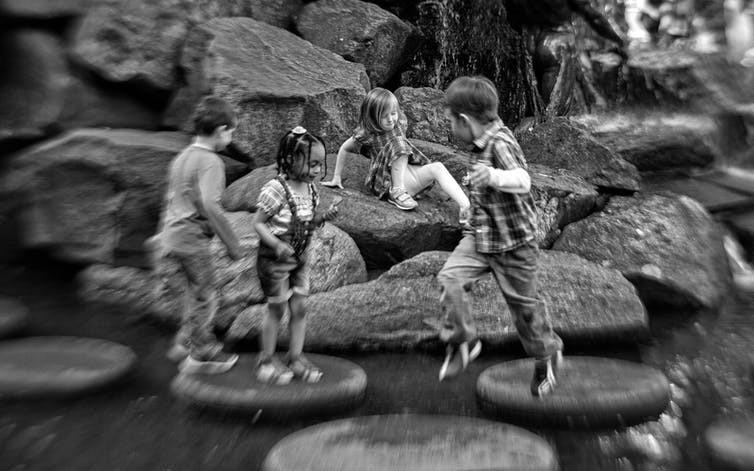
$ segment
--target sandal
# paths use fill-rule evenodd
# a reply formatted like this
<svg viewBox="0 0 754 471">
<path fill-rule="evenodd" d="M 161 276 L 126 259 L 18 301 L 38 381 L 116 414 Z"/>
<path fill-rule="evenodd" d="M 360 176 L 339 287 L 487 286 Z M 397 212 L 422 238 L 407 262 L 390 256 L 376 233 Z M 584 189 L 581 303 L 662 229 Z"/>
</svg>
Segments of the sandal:
<svg viewBox="0 0 754 471">
<path fill-rule="evenodd" d="M 294 376 L 294 373 L 275 357 L 260 357 L 257 365 L 256 378 L 263 383 L 281 385 L 285 385 L 290 383 Z"/>
<path fill-rule="evenodd" d="M 294 376 L 295 377 L 305 382 L 312 383 L 319 382 L 323 375 L 323 372 L 313 364 L 302 354 L 294 358 L 288 358 L 287 366 Z"/>
</svg>

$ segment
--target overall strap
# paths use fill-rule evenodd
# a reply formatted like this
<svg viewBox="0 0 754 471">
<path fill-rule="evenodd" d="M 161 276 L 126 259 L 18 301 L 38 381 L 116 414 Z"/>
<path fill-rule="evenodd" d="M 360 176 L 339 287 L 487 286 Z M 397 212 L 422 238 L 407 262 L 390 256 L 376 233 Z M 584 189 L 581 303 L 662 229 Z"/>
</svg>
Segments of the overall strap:
<svg viewBox="0 0 754 471">
<path fill-rule="evenodd" d="M 292 216 L 290 231 L 292 235 L 291 245 L 292 245 L 298 258 L 303 254 L 310 241 L 313 227 L 312 221 L 302 221 L 298 218 L 296 205 L 289 187 L 282 175 L 278 175 L 277 179 L 283 187 Z M 309 187 L 312 197 L 312 212 L 314 212 L 316 205 L 316 196 L 313 185 L 310 182 Z"/>
</svg>

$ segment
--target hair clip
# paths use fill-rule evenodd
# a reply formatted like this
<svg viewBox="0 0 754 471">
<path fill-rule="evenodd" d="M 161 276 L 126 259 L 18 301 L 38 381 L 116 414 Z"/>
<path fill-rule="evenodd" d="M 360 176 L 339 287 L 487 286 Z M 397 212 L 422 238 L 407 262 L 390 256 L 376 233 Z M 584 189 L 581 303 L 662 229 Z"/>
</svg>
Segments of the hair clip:
<svg viewBox="0 0 754 471">
<path fill-rule="evenodd" d="M 307 133 L 307 130 L 303 127 L 299 125 L 292 129 L 290 132 L 295 135 L 302 135 Z"/>
</svg>

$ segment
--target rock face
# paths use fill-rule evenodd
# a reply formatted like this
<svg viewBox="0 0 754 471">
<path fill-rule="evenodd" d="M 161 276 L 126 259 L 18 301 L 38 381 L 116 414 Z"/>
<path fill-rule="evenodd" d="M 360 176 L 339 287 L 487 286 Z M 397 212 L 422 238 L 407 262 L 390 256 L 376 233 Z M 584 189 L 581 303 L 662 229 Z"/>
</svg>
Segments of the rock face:
<svg viewBox="0 0 754 471">
<path fill-rule="evenodd" d="M 89 8 L 99 0 L 58 0 L 51 2 L 48 0 L 0 0 L 0 14 L 12 18 L 52 19 L 56 18 L 67 17 L 84 13 Z"/>
<path fill-rule="evenodd" d="M 451 140 L 451 132 L 449 124 L 445 117 L 443 105 L 444 91 L 429 87 L 414 88 L 410 87 L 400 87 L 395 91 L 395 95 L 399 102 L 401 108 L 408 120 L 407 137 L 447 145 Z"/>
<path fill-rule="evenodd" d="M 350 61 L 363 64 L 373 86 L 383 86 L 411 56 L 417 47 L 418 32 L 414 27 L 392 14 L 371 3 L 355 0 L 319 0 L 305 6 L 298 17 L 296 23 L 297 28 L 303 38 L 318 46 L 332 51 Z"/>
<path fill-rule="evenodd" d="M 420 207 L 411 211 L 401 211 L 386 201 L 380 200 L 365 187 L 363 181 L 367 172 L 369 159 L 359 157 L 347 160 L 342 177 L 345 189 L 333 189 L 319 185 L 322 208 L 327 208 L 336 196 L 344 199 L 339 205 L 339 214 L 331 223 L 346 232 L 356 243 L 369 267 L 387 267 L 426 250 L 453 248 L 461 235 L 458 220 L 458 206 L 443 192 L 437 188 L 429 189 L 418 201 Z M 223 203 L 228 211 L 253 211 L 262 186 L 277 174 L 273 165 L 256 169 L 230 186 L 224 194 Z M 328 168 L 334 168 L 335 155 L 328 155 Z"/>
<path fill-rule="evenodd" d="M 440 317 L 439 288 L 434 278 L 448 256 L 448 252 L 426 252 L 394 267 L 377 279 L 363 284 L 345 286 L 336 290 L 311 296 L 307 303 L 308 315 L 306 348 L 311 350 L 376 349 L 400 349 L 415 348 L 438 342 L 435 333 L 422 324 L 425 317 Z M 646 313 L 633 288 L 616 270 L 600 267 L 571 254 L 559 252 L 542 252 L 539 287 L 541 296 L 546 301 L 554 328 L 567 339 L 586 343 L 611 339 L 630 341 L 646 334 L 647 326 Z M 471 296 L 474 319 L 480 335 L 488 348 L 519 342 L 506 305 L 492 277 L 487 275 L 472 289 Z M 238 317 L 228 332 L 229 340 L 237 340 L 256 335 L 264 310 L 253 305 Z"/>
<path fill-rule="evenodd" d="M 516 134 L 528 162 L 540 164 L 555 169 L 567 169 L 581 176 L 588 182 L 606 191 L 631 192 L 639 190 L 639 175 L 636 167 L 622 159 L 605 146 L 597 142 L 585 132 L 571 124 L 564 118 L 554 118 Z"/>
<path fill-rule="evenodd" d="M 353 131 L 368 82 L 363 66 L 348 62 L 331 52 L 317 47 L 287 31 L 247 18 L 225 18 L 212 21 L 195 28 L 189 36 L 180 59 L 180 65 L 186 72 L 186 85 L 177 92 L 165 116 L 165 124 L 190 130 L 189 119 L 200 96 L 210 93 L 223 97 L 236 107 L 239 113 L 239 125 L 233 137 L 262 165 L 274 162 L 280 137 L 298 124 L 323 137 L 328 148 L 337 148 Z"/>
<path fill-rule="evenodd" d="M 587 216 L 594 210 L 598 203 L 598 194 L 595 188 L 578 175 L 568 170 L 562 169 L 557 170 L 541 165 L 531 164 L 529 168 L 532 184 L 532 193 L 538 213 L 537 238 L 540 247 L 548 248 L 557 237 L 564 226 Z M 441 145 L 415 139 L 411 141 L 429 158 L 443 163 L 457 181 L 461 180 L 473 158 L 469 153 Z"/>
<path fill-rule="evenodd" d="M 254 19 L 284 29 L 290 29 L 293 25 L 293 18 L 301 9 L 303 5 L 303 0 L 249 0 L 250 13 L 248 16 Z"/>
<path fill-rule="evenodd" d="M 705 116 L 677 113 L 631 113 L 627 112 L 599 115 L 586 115 L 570 119 L 582 125 L 601 143 L 635 166 L 640 171 L 656 171 L 708 166 L 716 160 L 717 127 L 712 119 Z"/>
<path fill-rule="evenodd" d="M 107 130 L 83 129 L 65 134 L 59 138 L 33 147 L 9 161 L 0 184 L 4 212 L 16 213 L 21 223 L 21 242 L 23 247 L 50 249 L 56 258 L 75 263 L 112 262 L 116 251 L 141 251 L 143 240 L 154 232 L 159 215 L 169 161 L 189 143 L 189 136 L 181 133 L 155 133 L 133 130 Z M 226 173 L 234 171 L 240 164 L 226 164 Z"/>
<path fill-rule="evenodd" d="M 555 249 L 575 253 L 599 265 L 617 269 L 636 286 L 645 303 L 691 308 L 717 308 L 730 287 L 730 273 L 723 247 L 721 229 L 706 211 L 694 200 L 682 196 L 654 194 L 635 198 L 613 197 L 603 212 L 596 213 L 584 220 L 567 226 L 562 235 L 553 245 Z"/>
<path fill-rule="evenodd" d="M 3 58 L 3 68 L 0 77 L 0 147 L 12 141 L 33 139 L 45 136 L 57 120 L 63 107 L 66 87 L 69 83 L 68 65 L 65 60 L 63 46 L 55 36 L 47 32 L 24 29 L 8 29 L 0 33 L 0 52 Z"/>
<path fill-rule="evenodd" d="M 152 271 L 129 267 L 116 267 L 101 264 L 90 266 L 79 274 L 79 294 L 89 301 L 122 304 L 135 311 L 146 312 L 156 318 L 175 325 L 180 321 L 182 297 L 186 288 L 176 282 L 180 279 L 169 275 L 165 284 L 159 284 Z M 211 251 L 216 272 L 216 285 L 219 295 L 219 308 L 216 323 L 217 327 L 226 328 L 241 311 L 251 305 L 264 302 L 264 298 L 257 274 L 256 262 L 258 239 L 251 225 L 252 215 L 245 213 L 229 213 L 228 217 L 247 254 L 242 260 L 234 262 L 227 257 L 225 248 L 218 238 L 214 238 L 211 245 Z M 325 224 L 323 228 L 316 232 L 312 240 L 312 256 L 311 289 L 313 293 L 335 289 L 347 284 L 365 282 L 367 277 L 364 263 L 353 241 L 344 233 L 330 224 Z"/>
<path fill-rule="evenodd" d="M 73 35 L 71 53 L 73 60 L 108 80 L 115 82 L 138 82 L 158 90 L 171 90 L 178 84 L 176 59 L 191 27 L 217 17 L 232 16 L 246 16 L 250 14 L 249 3 L 241 0 L 127 0 L 118 2 L 99 2 L 85 13 Z"/>
</svg>

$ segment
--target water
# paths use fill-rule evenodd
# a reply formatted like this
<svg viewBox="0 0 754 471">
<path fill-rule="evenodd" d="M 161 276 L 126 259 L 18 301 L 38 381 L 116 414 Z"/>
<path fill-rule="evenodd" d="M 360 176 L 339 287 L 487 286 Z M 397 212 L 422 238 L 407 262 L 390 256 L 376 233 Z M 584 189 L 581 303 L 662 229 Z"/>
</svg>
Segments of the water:
<svg viewBox="0 0 754 471">
<path fill-rule="evenodd" d="M 80 399 L 13 402 L 0 405 L 0 462 L 6 470 L 207 470 L 258 470 L 268 450 L 286 434 L 330 418 L 314 418 L 286 424 L 251 422 L 250 418 L 188 409 L 172 397 L 168 389 L 176 368 L 163 358 L 169 342 L 169 331 L 122 309 L 84 304 L 75 298 L 72 272 L 66 269 L 5 267 L 0 275 L 0 294 L 19 298 L 28 304 L 34 317 L 30 335 L 73 335 L 99 337 L 130 346 L 140 358 L 134 375 L 110 390 Z M 699 445 L 699 435 L 710 421 L 723 413 L 753 410 L 746 357 L 754 334 L 754 321 L 749 317 L 754 303 L 732 299 L 721 314 L 653 313 L 652 341 L 626 349 L 568 350 L 567 354 L 591 354 L 644 362 L 664 370 L 673 384 L 673 402 L 661 419 L 623 430 L 588 431 L 584 432 L 533 430 L 547 439 L 557 451 L 563 470 L 597 471 L 612 470 L 707 470 Z M 460 380 L 440 384 L 435 380 L 441 357 L 433 352 L 343 355 L 365 368 L 369 379 L 366 400 L 357 410 L 331 418 L 388 413 L 415 413 L 484 416 L 476 403 L 474 388 L 476 376 L 492 364 L 522 356 L 520 351 L 485 353 Z"/>
</svg>

